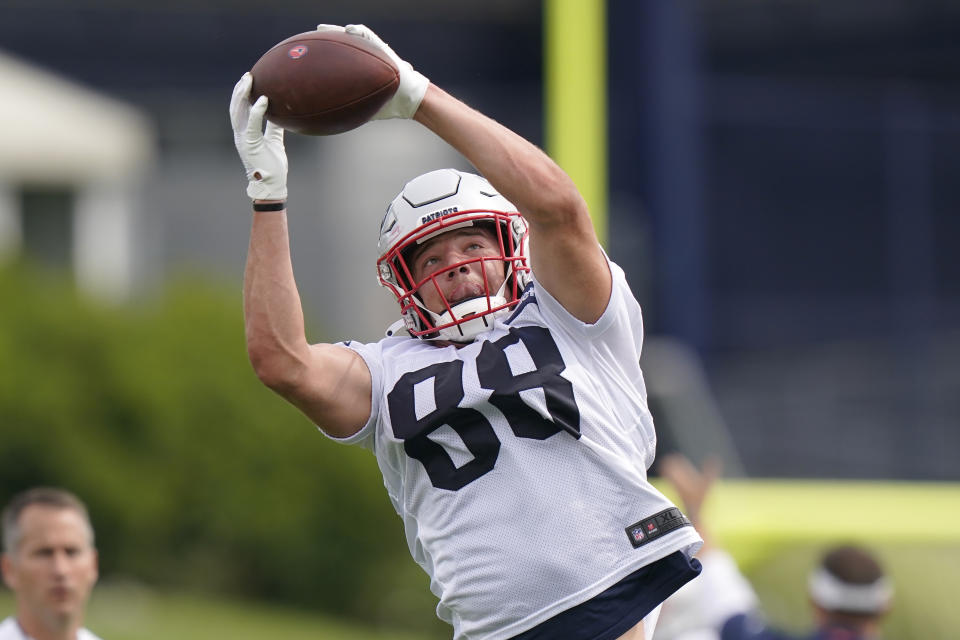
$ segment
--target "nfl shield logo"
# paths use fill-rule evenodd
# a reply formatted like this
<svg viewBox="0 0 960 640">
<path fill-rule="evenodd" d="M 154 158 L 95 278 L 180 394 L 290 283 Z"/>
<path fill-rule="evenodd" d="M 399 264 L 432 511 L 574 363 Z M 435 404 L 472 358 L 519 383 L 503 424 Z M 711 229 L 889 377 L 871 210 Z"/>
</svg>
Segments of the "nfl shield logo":
<svg viewBox="0 0 960 640">
<path fill-rule="evenodd" d="M 639 542 L 645 538 L 644 534 L 641 528 L 637 527 L 631 530 L 631 534 L 635 542 Z"/>
</svg>

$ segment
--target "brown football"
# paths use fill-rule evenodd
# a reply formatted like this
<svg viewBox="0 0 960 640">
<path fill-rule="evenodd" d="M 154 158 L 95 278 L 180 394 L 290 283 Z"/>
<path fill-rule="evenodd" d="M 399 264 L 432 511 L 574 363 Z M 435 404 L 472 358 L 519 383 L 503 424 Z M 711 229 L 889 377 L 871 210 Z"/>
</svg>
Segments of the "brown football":
<svg viewBox="0 0 960 640">
<path fill-rule="evenodd" d="M 251 70 L 253 81 L 250 98 L 253 103 L 261 94 L 268 97 L 267 118 L 285 129 L 306 135 L 330 135 L 349 131 L 368 121 L 396 92 L 399 82 L 398 70 L 389 58 L 364 39 L 338 31 L 310 31 L 293 36 L 279 43 L 263 54 Z"/>
</svg>

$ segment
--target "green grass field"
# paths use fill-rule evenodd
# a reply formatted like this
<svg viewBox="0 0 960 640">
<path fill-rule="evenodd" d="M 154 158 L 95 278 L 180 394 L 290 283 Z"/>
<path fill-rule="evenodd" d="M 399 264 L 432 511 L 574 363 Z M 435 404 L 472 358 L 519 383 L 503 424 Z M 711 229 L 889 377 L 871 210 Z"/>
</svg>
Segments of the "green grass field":
<svg viewBox="0 0 960 640">
<path fill-rule="evenodd" d="M 106 640 L 209 640 L 215 638 L 229 638 L 233 640 L 369 640 L 430 640 L 421 633 L 413 634 L 366 628 L 322 616 L 265 604 L 181 593 L 162 593 L 137 585 L 103 584 L 96 588 L 89 608 L 87 626 Z M 13 611 L 13 596 L 7 589 L 0 592 L 0 619 Z"/>
</svg>

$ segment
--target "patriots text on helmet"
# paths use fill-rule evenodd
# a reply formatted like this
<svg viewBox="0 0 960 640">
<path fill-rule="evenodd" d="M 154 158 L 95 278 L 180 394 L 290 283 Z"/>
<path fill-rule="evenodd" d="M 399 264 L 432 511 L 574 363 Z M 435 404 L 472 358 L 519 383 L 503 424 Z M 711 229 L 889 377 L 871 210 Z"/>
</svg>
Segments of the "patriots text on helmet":
<svg viewBox="0 0 960 640">
<path fill-rule="evenodd" d="M 432 221 L 449 214 L 458 212 L 460 207 L 450 207 L 448 208 L 442 209 L 423 216 L 421 218 L 420 224 L 425 224 Z"/>
</svg>

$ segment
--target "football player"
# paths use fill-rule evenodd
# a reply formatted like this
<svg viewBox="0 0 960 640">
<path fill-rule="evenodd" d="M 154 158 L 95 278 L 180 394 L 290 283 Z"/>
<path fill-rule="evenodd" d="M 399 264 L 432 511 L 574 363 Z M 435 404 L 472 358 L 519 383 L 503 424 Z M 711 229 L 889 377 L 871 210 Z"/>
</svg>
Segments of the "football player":
<svg viewBox="0 0 960 640">
<path fill-rule="evenodd" d="M 2 512 L 3 551 L 1 563 L 4 582 L 15 593 L 16 613 L 0 622 L 0 640 L 99 640 L 83 626 L 87 602 L 98 577 L 97 551 L 94 546 L 94 532 L 85 506 L 76 496 L 62 489 L 40 487 L 24 491 L 13 497 Z"/>
<path fill-rule="evenodd" d="M 655 435 L 638 360 L 643 337 L 642 314 L 620 268 L 609 260 L 597 240 L 585 201 L 569 177 L 534 145 L 430 83 L 363 25 L 349 25 L 344 31 L 381 49 L 400 69 L 400 89 L 375 117 L 414 119 L 464 155 L 481 175 L 442 168 L 410 180 L 390 204 L 380 226 L 377 276 L 399 301 L 401 320 L 377 343 L 308 344 L 290 257 L 285 209 L 287 168 L 282 129 L 269 122 L 261 133 L 267 98 L 249 104 L 250 74 L 237 83 L 230 108 L 237 149 L 246 169 L 254 211 L 244 287 L 247 347 L 257 375 L 337 441 L 367 447 L 375 455 L 392 503 L 404 524 L 410 552 L 429 576 L 439 617 L 452 624 L 455 639 L 606 639 L 650 637 L 660 602 L 700 571 L 693 555 L 702 541 L 683 514 L 648 482 L 646 472 L 654 457 Z"/>
</svg>

